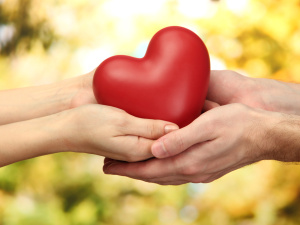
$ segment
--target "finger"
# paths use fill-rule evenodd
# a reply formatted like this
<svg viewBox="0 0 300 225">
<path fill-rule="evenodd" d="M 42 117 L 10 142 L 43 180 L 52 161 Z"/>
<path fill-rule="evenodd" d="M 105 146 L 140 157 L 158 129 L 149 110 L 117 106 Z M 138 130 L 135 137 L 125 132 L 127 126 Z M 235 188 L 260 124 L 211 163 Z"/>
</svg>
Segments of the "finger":
<svg viewBox="0 0 300 225">
<path fill-rule="evenodd" d="M 195 144 L 210 140 L 216 138 L 216 134 L 212 125 L 212 120 L 209 115 L 203 114 L 191 124 L 181 129 L 172 132 L 166 135 L 159 139 L 153 144 L 151 149 L 153 155 L 157 158 L 164 158 L 176 155 L 184 151 Z"/>
<path fill-rule="evenodd" d="M 170 122 L 159 120 L 144 119 L 136 117 L 130 115 L 129 118 L 129 122 L 124 131 L 125 131 L 127 135 L 134 135 L 139 136 L 150 139 L 157 139 L 162 136 L 172 131 L 179 129 L 177 125 Z"/>
<path fill-rule="evenodd" d="M 158 178 L 167 177 L 169 176 L 176 175 L 176 169 L 174 169 L 174 165 L 172 161 L 168 158 L 163 160 L 157 159 L 151 159 L 147 161 L 141 162 L 130 163 L 122 162 L 116 162 L 109 164 L 104 165 L 103 169 L 104 173 L 125 176 L 136 179 L 143 180 Z"/>
<path fill-rule="evenodd" d="M 220 103 L 220 93 L 221 91 L 223 95 L 223 81 L 225 78 L 227 74 L 227 72 L 222 70 L 211 70 L 210 76 L 210 80 L 207 94 L 206 98 L 215 102 L 216 102 Z M 219 88 L 222 87 L 221 89 Z"/>
<path fill-rule="evenodd" d="M 151 183 L 155 183 L 161 185 L 180 185 L 188 183 L 187 181 L 179 181 L 175 180 L 171 181 L 165 181 L 149 180 L 143 180 L 146 182 Z"/>
<path fill-rule="evenodd" d="M 201 111 L 205 112 L 208 111 L 212 109 L 221 106 L 217 103 L 209 100 L 205 100 L 204 107 L 203 105 L 203 110 Z"/>
<path fill-rule="evenodd" d="M 104 160 L 104 164 L 109 163 L 107 162 L 115 161 L 113 159 L 105 157 Z"/>
<path fill-rule="evenodd" d="M 130 136 L 119 136 L 115 138 L 115 142 L 112 143 L 111 149 L 119 149 L 119 151 L 115 152 L 113 152 L 109 151 L 106 156 L 113 159 L 120 160 L 128 162 L 134 162 L 148 159 L 153 157 L 153 156 L 151 152 L 151 147 L 154 142 L 153 140 L 147 139 L 142 137 L 129 135 Z M 121 145 L 121 150 L 120 148 Z"/>
<path fill-rule="evenodd" d="M 214 142 L 205 142 L 195 145 L 188 149 L 184 152 L 175 156 L 163 159 L 158 159 L 154 158 L 146 161 L 140 162 L 130 163 L 115 161 L 113 161 L 104 165 L 103 170 L 105 173 L 110 174 L 120 175 L 142 180 L 157 179 L 162 180 L 171 178 L 171 179 L 191 182 L 190 176 L 196 175 L 199 171 L 202 172 L 207 172 L 207 160 L 211 159 L 215 157 L 215 153 L 214 149 L 219 146 Z"/>
<path fill-rule="evenodd" d="M 180 185 L 188 183 L 184 181 L 172 181 L 170 182 L 164 182 L 158 183 L 156 184 L 165 185 L 174 185 L 172 186 L 176 185 Z"/>
<path fill-rule="evenodd" d="M 179 177 L 177 176 L 168 176 L 170 177 L 158 178 L 143 180 L 147 182 L 154 183 L 162 185 L 178 185 L 182 184 L 189 183 L 189 181 L 183 179 L 179 179 Z"/>
<path fill-rule="evenodd" d="M 164 185 L 170 185 L 174 186 L 175 184 L 175 186 L 185 184 L 188 182 L 180 181 L 174 181 L 176 182 L 173 181 L 171 182 L 167 182 L 159 183 L 157 184 Z"/>
</svg>

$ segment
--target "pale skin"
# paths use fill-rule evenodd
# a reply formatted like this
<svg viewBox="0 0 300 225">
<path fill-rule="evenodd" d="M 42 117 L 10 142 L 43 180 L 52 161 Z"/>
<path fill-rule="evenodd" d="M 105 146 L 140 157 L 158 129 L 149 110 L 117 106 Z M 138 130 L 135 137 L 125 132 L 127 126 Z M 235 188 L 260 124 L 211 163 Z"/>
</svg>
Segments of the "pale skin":
<svg viewBox="0 0 300 225">
<path fill-rule="evenodd" d="M 92 85 L 92 80 L 94 71 L 91 72 L 78 77 L 53 84 L 9 90 L 0 91 L 0 167 L 19 161 L 43 155 L 67 151 L 89 153 L 126 161 L 138 161 L 147 159 L 153 157 L 151 150 L 151 146 L 156 139 L 173 130 L 179 127 L 172 123 L 164 121 L 137 118 L 128 114 L 123 110 L 107 106 L 97 104 L 93 94 Z"/>
<path fill-rule="evenodd" d="M 212 71 L 205 109 L 206 112 L 189 125 L 179 130 L 174 131 L 158 139 L 152 146 L 152 154 L 156 157 L 143 162 L 128 163 L 106 158 L 103 169 L 106 174 L 112 174 L 124 176 L 164 185 L 178 185 L 190 182 L 199 183 L 206 183 L 211 182 L 238 168 L 263 160 L 277 160 L 287 162 L 300 162 L 300 85 L 265 79 L 255 79 L 242 76 L 232 71 Z"/>
</svg>

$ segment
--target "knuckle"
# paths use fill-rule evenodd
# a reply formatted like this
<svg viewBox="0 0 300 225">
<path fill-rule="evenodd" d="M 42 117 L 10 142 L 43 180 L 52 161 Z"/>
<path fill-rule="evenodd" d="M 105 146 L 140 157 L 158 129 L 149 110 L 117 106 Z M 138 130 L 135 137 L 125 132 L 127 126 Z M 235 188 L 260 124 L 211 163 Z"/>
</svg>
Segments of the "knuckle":
<svg viewBox="0 0 300 225">
<path fill-rule="evenodd" d="M 173 138 L 175 140 L 174 143 L 175 141 L 175 146 L 176 148 L 181 150 L 184 149 L 185 149 L 185 145 L 182 137 L 180 133 L 176 132 L 172 135 L 174 135 Z M 166 147 L 167 149 L 167 146 Z"/>
<path fill-rule="evenodd" d="M 188 166 L 184 166 L 179 169 L 180 171 L 178 172 L 182 175 L 187 176 L 191 176 L 197 174 L 199 169 L 198 168 L 196 165 L 186 165 Z"/>
<path fill-rule="evenodd" d="M 155 135 L 155 126 L 154 122 L 151 122 L 147 124 L 147 130 L 148 134 L 150 137 L 154 137 Z"/>
<path fill-rule="evenodd" d="M 118 116 L 114 117 L 113 120 L 116 125 L 121 128 L 124 128 L 128 126 L 129 124 L 129 119 L 127 115 L 123 113 L 119 113 Z"/>
<path fill-rule="evenodd" d="M 212 119 L 208 120 L 207 121 L 205 125 L 205 132 L 208 136 L 212 136 L 212 133 L 213 135 L 216 131 L 218 127 L 218 121 L 214 120 L 210 120 Z"/>
<path fill-rule="evenodd" d="M 181 175 L 182 170 L 181 161 L 180 163 L 180 158 L 176 157 L 171 157 L 170 160 L 170 164 L 172 168 L 173 174 L 171 175 Z"/>
</svg>

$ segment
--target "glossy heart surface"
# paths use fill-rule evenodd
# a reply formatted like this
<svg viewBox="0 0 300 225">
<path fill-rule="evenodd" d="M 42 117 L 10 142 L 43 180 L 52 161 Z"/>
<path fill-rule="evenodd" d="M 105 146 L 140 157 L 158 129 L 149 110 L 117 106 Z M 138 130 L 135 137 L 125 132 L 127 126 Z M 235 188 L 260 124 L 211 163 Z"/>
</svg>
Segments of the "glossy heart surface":
<svg viewBox="0 0 300 225">
<path fill-rule="evenodd" d="M 99 104 L 110 105 L 124 110 L 128 113 L 137 117 L 144 118 L 165 120 L 175 123 L 181 127 L 186 126 L 200 115 L 203 107 L 209 85 L 210 65 L 209 54 L 202 40 L 193 32 L 185 28 L 173 26 L 165 28 L 157 32 L 150 41 L 146 54 L 143 58 L 137 58 L 121 55 L 117 55 L 104 60 L 97 68 L 94 75 L 93 84 L 93 88 L 95 96 Z"/>
</svg>

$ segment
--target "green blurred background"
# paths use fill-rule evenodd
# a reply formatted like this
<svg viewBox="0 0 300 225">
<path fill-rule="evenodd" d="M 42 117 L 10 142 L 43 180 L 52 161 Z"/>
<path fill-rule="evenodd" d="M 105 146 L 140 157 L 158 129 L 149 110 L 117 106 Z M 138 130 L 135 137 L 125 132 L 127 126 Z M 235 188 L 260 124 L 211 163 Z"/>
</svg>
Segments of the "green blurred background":
<svg viewBox="0 0 300 225">
<path fill-rule="evenodd" d="M 213 69 L 232 69 L 253 77 L 264 77 L 296 82 L 300 82 L 300 0 L 294 0 L 214 0 L 76 0 L 0 0 L 0 89 L 5 89 L 44 84 L 80 75 L 92 70 L 104 59 L 116 54 L 125 54 L 142 58 L 149 41 L 155 32 L 164 27 L 172 25 L 184 26 L 196 32 L 205 42 L 209 50 Z M 178 186 L 161 186 L 137 181 L 122 177 L 104 175 L 102 171 L 103 157 L 84 154 L 62 153 L 19 162 L 0 169 L 0 225 L 97 225 L 191 224 L 250 225 L 254 224 L 265 225 L 281 224 L 285 225 L 300 224 L 300 166 L 267 161 L 258 163 L 233 172 L 210 184 L 190 184 Z"/>
</svg>

